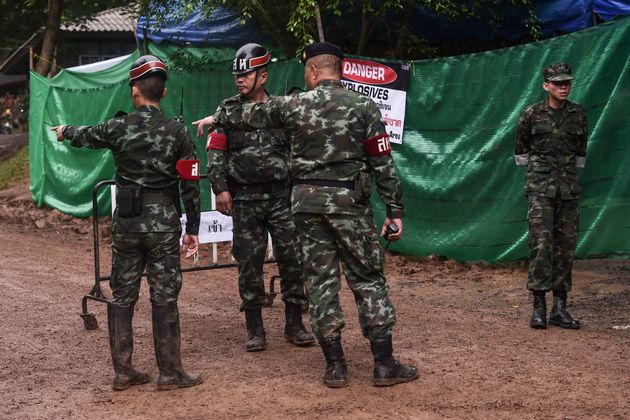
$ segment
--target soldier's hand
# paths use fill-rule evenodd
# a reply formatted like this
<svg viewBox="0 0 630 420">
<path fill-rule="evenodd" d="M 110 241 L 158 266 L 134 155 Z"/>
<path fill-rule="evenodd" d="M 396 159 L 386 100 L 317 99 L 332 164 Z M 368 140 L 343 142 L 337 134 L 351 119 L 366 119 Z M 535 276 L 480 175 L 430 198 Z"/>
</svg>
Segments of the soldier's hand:
<svg viewBox="0 0 630 420">
<path fill-rule="evenodd" d="M 386 238 L 388 240 L 393 242 L 398 240 L 401 238 L 403 230 L 403 224 L 402 219 L 398 218 L 391 219 L 387 217 L 386 218 L 383 224 L 381 232 L 381 236 Z M 391 233 L 386 237 L 385 235 L 387 231 L 387 226 L 391 223 L 397 226 L 398 230 L 396 233 Z"/>
<path fill-rule="evenodd" d="M 198 252 L 199 248 L 199 240 L 197 235 L 191 235 L 186 233 L 182 241 L 181 252 L 184 256 L 185 260 L 193 256 Z"/>
<path fill-rule="evenodd" d="M 227 190 L 216 195 L 215 200 L 216 206 L 216 210 L 227 216 L 231 216 L 232 206 L 233 203 L 231 194 Z"/>
<path fill-rule="evenodd" d="M 56 132 L 57 140 L 58 141 L 60 142 L 64 140 L 65 138 L 63 134 L 63 129 L 64 131 L 65 126 L 61 125 L 61 126 L 52 127 L 51 130 Z"/>
<path fill-rule="evenodd" d="M 210 116 L 203 118 L 203 119 L 192 122 L 192 124 L 197 126 L 197 135 L 200 139 L 203 136 L 205 128 L 214 124 L 214 120 L 212 116 Z"/>
</svg>

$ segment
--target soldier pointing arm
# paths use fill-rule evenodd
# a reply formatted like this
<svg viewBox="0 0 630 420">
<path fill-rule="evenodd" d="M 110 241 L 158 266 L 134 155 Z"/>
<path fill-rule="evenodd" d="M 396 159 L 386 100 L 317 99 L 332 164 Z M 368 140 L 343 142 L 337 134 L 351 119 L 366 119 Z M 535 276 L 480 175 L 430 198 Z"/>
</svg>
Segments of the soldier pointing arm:
<svg viewBox="0 0 630 420">
<path fill-rule="evenodd" d="M 326 42 L 305 47 L 305 81 L 309 91 L 293 97 L 275 97 L 264 103 L 247 105 L 229 110 L 221 107 L 214 116 L 197 122 L 201 131 L 205 125 L 214 124 L 223 127 L 247 129 L 282 127 L 288 131 L 291 145 L 290 163 L 293 185 L 291 201 L 299 248 L 302 255 L 311 322 L 326 359 L 326 367 L 322 382 L 329 387 L 345 387 L 347 368 L 341 343 L 341 331 L 345 325 L 338 296 L 341 283 L 339 265 L 340 261 L 356 301 L 363 335 L 369 339 L 374 357 L 374 386 L 385 386 L 417 379 L 417 371 L 414 366 L 401 364 L 393 356 L 391 335 L 395 321 L 395 310 L 388 296 L 383 270 L 383 250 L 379 242 L 370 201 L 371 182 L 375 179 L 379 195 L 386 205 L 387 215 L 382 232 L 393 222 L 399 229 L 388 238 L 395 241 L 401 237 L 403 212 L 401 183 L 395 168 L 387 135 L 379 110 L 370 98 L 344 88 L 340 80 L 343 55 L 339 47 Z"/>
<path fill-rule="evenodd" d="M 187 213 L 186 230 L 183 241 L 183 251 L 190 256 L 198 250 L 199 210 L 199 162 L 196 158 L 194 143 L 182 124 L 165 116 L 160 110 L 160 100 L 166 95 L 167 66 L 157 57 L 146 54 L 135 61 L 130 72 L 131 97 L 136 111 L 92 127 L 59 126 L 54 128 L 59 142 L 67 138 L 73 146 L 112 150 L 116 166 L 117 205 L 112 222 L 112 271 L 110 283 L 113 297 L 108 304 L 109 341 L 115 374 L 113 389 L 120 390 L 149 381 L 148 374 L 136 371 L 131 362 L 133 347 L 132 319 L 139 292 L 142 275 L 146 267 L 152 305 L 154 345 L 159 369 L 158 389 L 170 389 L 193 386 L 202 382 L 201 375 L 185 373 L 181 363 L 179 317 L 177 301 L 182 284 L 179 249 L 180 230 L 179 213 L 179 191 Z"/>
</svg>

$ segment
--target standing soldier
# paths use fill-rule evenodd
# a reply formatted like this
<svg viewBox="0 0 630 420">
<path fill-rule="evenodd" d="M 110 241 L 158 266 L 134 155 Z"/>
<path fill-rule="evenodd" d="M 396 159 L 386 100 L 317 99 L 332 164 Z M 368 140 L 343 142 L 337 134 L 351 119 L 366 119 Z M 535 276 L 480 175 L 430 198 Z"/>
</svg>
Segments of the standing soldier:
<svg viewBox="0 0 630 420">
<path fill-rule="evenodd" d="M 207 146 L 207 174 L 216 198 L 216 209 L 222 213 L 233 217 L 234 232 L 232 253 L 237 262 L 239 275 L 239 291 L 242 301 L 240 310 L 245 312 L 248 339 L 245 345 L 246 351 L 259 351 L 267 348 L 262 316 L 262 307 L 265 300 L 263 277 L 263 267 L 269 234 L 270 233 L 281 279 L 282 299 L 285 303 L 285 338 L 297 346 L 308 346 L 315 343 L 313 336 L 307 333 L 302 321 L 301 307 L 307 303 L 304 293 L 304 282 L 301 263 L 297 257 L 293 240 L 294 226 L 290 209 L 289 197 L 290 191 L 288 138 L 284 130 L 260 129 L 252 132 L 219 129 L 209 135 Z M 250 43 L 243 46 L 236 52 L 232 71 L 239 94 L 223 101 L 218 110 L 239 107 L 246 103 L 263 103 L 271 97 L 264 87 L 268 79 L 267 67 L 272 57 L 262 45 Z"/>
<path fill-rule="evenodd" d="M 415 366 L 401 364 L 393 356 L 391 335 L 395 320 L 395 310 L 388 297 L 386 281 L 383 273 L 384 259 L 383 250 L 379 242 L 369 197 L 373 177 L 380 196 L 388 209 L 381 233 L 386 234 L 386 226 L 393 224 L 398 230 L 387 237 L 391 240 L 398 240 L 402 233 L 404 209 L 401 202 L 402 190 L 393 160 L 387 133 L 376 104 L 368 97 L 344 88 L 340 80 L 343 55 L 339 47 L 329 43 L 318 43 L 305 48 L 303 59 L 305 66 L 304 78 L 309 91 L 294 97 L 275 97 L 263 104 L 242 106 L 242 113 L 224 106 L 213 116 L 202 120 L 199 128 L 209 124 L 247 128 L 285 127 L 291 136 L 292 208 L 299 246 L 304 264 L 305 281 L 313 330 L 322 348 L 327 363 L 323 379 L 324 384 L 330 387 L 342 387 L 346 385 L 347 368 L 341 343 L 341 332 L 344 322 L 338 295 L 341 285 L 340 262 L 355 298 L 363 335 L 370 340 L 375 363 L 373 382 L 375 386 L 386 386 L 414 380 L 418 375 Z"/>
<path fill-rule="evenodd" d="M 578 202 L 580 187 L 576 168 L 584 168 L 587 148 L 587 119 L 582 107 L 567 100 L 572 84 L 571 66 L 565 62 L 547 66 L 543 71 L 543 88 L 549 95 L 544 101 L 531 105 L 522 112 L 518 123 L 515 150 L 516 165 L 527 165 L 526 182 L 525 188 L 528 200 L 529 242 L 530 249 L 527 288 L 533 292 L 533 312 L 530 323 L 531 328 L 547 328 L 546 291 L 553 290 L 553 306 L 549 320 L 550 324 L 571 329 L 579 329 L 581 324 L 566 311 L 567 294 L 572 288 L 572 268 L 578 232 Z"/>
<path fill-rule="evenodd" d="M 160 112 L 160 102 L 166 93 L 165 84 L 168 69 L 161 59 L 151 55 L 145 55 L 134 61 L 130 73 L 131 98 L 136 111 L 128 115 L 111 119 L 95 126 L 59 126 L 54 128 L 58 141 L 68 138 L 73 146 L 112 150 L 116 166 L 117 204 L 112 223 L 112 271 L 110 284 L 113 296 L 108 305 L 109 338 L 115 375 L 112 388 L 119 390 L 150 381 L 148 374 L 135 370 L 131 362 L 133 349 L 132 321 L 135 304 L 138 299 L 142 275 L 146 267 L 152 307 L 154 345 L 159 370 L 158 389 L 170 389 L 193 386 L 202 382 L 201 375 L 185 373 L 181 363 L 179 318 L 177 300 L 182 283 L 179 240 L 180 236 L 179 203 L 180 191 L 187 215 L 186 229 L 182 249 L 188 258 L 198 251 L 199 207 L 199 162 L 196 158 L 194 144 L 184 126 Z"/>
</svg>

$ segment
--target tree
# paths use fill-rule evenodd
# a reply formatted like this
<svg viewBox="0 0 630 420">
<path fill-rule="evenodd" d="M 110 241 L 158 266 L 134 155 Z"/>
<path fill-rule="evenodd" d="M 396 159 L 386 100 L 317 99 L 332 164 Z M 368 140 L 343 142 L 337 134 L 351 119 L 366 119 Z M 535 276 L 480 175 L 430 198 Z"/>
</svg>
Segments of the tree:
<svg viewBox="0 0 630 420">
<path fill-rule="evenodd" d="M 0 37 L 3 41 L 0 50 L 0 62 L 6 58 L 29 37 L 40 29 L 45 28 L 42 49 L 38 54 L 40 58 L 36 65 L 36 71 L 41 74 L 46 75 L 49 71 L 56 47 L 60 24 L 67 21 L 87 20 L 97 12 L 113 7 L 134 5 L 135 2 L 127 0 L 29 0 L 16 2 L 15 0 L 0 0 Z"/>
<path fill-rule="evenodd" d="M 39 56 L 40 57 L 35 67 L 36 72 L 42 75 L 47 75 L 50 69 L 56 44 L 61 21 L 62 9 L 63 0 L 49 0 L 48 5 L 48 16 L 41 49 Z"/>
<path fill-rule="evenodd" d="M 304 45 L 314 42 L 317 37 L 317 13 L 321 11 L 326 39 L 338 44 L 345 50 L 358 55 L 384 55 L 395 58 L 420 58 L 433 55 L 436 49 L 425 40 L 413 35 L 411 20 L 415 7 L 422 6 L 455 21 L 463 19 L 484 17 L 492 27 L 500 25 L 503 17 L 497 6 L 508 6 L 528 11 L 523 22 L 533 36 L 537 36 L 532 0 L 363 0 L 357 1 L 345 0 L 188 0 L 183 2 L 170 0 L 142 0 L 142 13 L 157 19 L 164 18 L 165 10 L 176 19 L 183 19 L 194 13 L 201 13 L 208 16 L 218 7 L 228 8 L 240 13 L 243 19 L 253 19 L 265 30 L 288 55 L 294 54 Z"/>
</svg>

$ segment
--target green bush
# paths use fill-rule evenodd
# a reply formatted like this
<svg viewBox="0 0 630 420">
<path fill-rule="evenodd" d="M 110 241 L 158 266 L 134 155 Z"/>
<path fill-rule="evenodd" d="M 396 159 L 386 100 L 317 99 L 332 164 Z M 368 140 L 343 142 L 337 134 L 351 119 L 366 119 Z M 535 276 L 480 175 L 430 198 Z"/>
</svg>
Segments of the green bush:
<svg viewBox="0 0 630 420">
<path fill-rule="evenodd" d="M 13 156 L 9 159 L 1 163 L 0 164 L 0 190 L 5 189 L 13 181 L 19 181 L 28 179 L 29 175 L 29 154 L 28 147 L 23 147 Z"/>
</svg>

